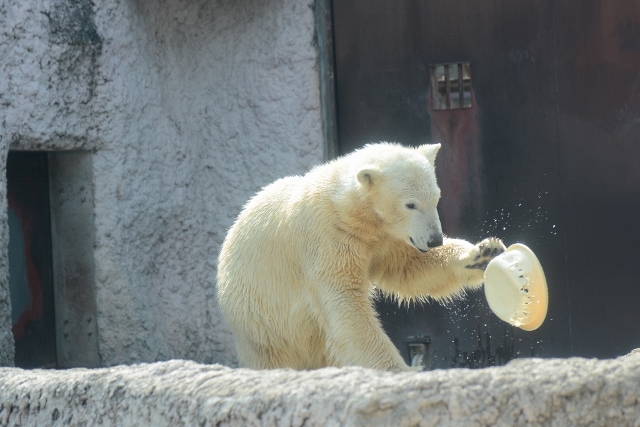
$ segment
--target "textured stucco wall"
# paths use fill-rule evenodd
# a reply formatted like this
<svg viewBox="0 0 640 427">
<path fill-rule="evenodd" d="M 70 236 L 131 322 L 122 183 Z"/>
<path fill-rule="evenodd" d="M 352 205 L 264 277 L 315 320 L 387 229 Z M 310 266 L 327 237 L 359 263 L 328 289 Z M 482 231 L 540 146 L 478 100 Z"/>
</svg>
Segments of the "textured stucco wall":
<svg viewBox="0 0 640 427">
<path fill-rule="evenodd" d="M 312 0 L 242 0 L 143 0 L 6 0 L 0 3 L 0 167 L 3 177 L 7 149 L 91 150 L 93 154 L 96 241 L 95 260 L 100 357 L 103 365 L 185 358 L 202 362 L 235 363 L 233 346 L 227 328 L 222 324 L 215 301 L 216 257 L 225 233 L 245 201 L 262 186 L 282 176 L 299 173 L 322 161 L 323 150 Z M 7 230 L 5 184 L 0 185 L 0 365 L 11 365 L 13 356 L 7 286 Z"/>
<path fill-rule="evenodd" d="M 393 374 L 356 368 L 331 368 L 308 372 L 232 369 L 218 365 L 206 366 L 192 362 L 176 361 L 93 370 L 75 369 L 64 371 L 24 371 L 14 368 L 0 369 L 0 425 L 31 426 L 53 425 L 156 426 L 417 426 L 635 426 L 640 425 L 640 356 L 629 356 L 621 359 L 601 361 L 584 359 L 548 360 L 517 360 L 504 367 L 479 370 L 452 369 L 420 373 Z"/>
</svg>

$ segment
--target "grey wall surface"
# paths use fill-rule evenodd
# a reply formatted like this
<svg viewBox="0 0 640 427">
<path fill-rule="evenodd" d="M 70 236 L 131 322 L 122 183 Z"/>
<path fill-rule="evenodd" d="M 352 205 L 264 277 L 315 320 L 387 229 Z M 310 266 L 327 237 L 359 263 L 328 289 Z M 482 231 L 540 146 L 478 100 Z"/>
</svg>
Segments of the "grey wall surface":
<svg viewBox="0 0 640 427">
<path fill-rule="evenodd" d="M 102 366 L 180 358 L 234 365 L 235 356 L 231 337 L 220 316 L 215 300 L 216 257 L 225 234 L 244 202 L 259 188 L 282 176 L 301 173 L 324 160 L 312 0 L 227 1 L 221 0 L 104 0 L 6 0 L 0 4 L 0 176 L 4 177 L 7 150 L 84 150 L 92 153 L 95 236 L 94 258 L 99 350 Z M 7 275 L 7 219 L 6 186 L 0 177 L 0 365 L 12 365 L 13 356 Z"/>
<path fill-rule="evenodd" d="M 21 426 L 63 425 L 148 426 L 424 426 L 636 426 L 640 424 L 640 356 L 630 356 L 616 360 L 558 359 L 520 359 L 503 367 L 478 370 L 455 369 L 418 373 L 394 374 L 357 368 L 332 368 L 303 372 L 287 370 L 257 371 L 179 361 L 91 370 L 75 369 L 64 371 L 25 371 L 15 368 L 0 368 L 0 425 Z"/>
</svg>

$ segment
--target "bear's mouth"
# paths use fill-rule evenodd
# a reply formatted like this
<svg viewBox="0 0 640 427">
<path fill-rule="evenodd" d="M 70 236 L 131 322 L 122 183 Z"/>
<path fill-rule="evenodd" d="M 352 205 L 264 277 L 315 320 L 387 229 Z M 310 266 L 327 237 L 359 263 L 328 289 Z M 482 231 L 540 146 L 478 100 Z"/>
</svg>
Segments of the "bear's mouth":
<svg viewBox="0 0 640 427">
<path fill-rule="evenodd" d="M 410 237 L 410 240 L 414 247 L 420 251 L 422 253 L 426 253 L 428 250 L 429 249 L 425 250 L 417 246 L 412 237 Z"/>
</svg>

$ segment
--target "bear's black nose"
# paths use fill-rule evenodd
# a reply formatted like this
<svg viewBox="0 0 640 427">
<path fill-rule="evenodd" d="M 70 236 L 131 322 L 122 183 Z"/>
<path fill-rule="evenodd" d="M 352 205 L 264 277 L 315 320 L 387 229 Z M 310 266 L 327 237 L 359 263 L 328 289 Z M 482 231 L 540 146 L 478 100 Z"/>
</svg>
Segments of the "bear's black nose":
<svg viewBox="0 0 640 427">
<path fill-rule="evenodd" d="M 427 244 L 429 248 L 433 248 L 437 247 L 442 246 L 443 242 L 443 237 L 444 236 L 440 235 L 431 239 Z"/>
</svg>

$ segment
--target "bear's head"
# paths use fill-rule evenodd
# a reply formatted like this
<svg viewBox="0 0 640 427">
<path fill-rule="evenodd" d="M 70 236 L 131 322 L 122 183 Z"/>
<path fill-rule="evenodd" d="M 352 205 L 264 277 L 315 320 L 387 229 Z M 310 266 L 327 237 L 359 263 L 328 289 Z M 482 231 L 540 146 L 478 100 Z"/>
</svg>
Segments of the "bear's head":
<svg viewBox="0 0 640 427">
<path fill-rule="evenodd" d="M 362 196 L 369 204 L 382 224 L 386 233 L 407 243 L 423 253 L 434 247 L 441 246 L 443 242 L 443 233 L 437 210 L 437 206 L 440 198 L 440 190 L 437 184 L 435 172 L 435 158 L 441 144 L 428 144 L 413 149 L 394 144 L 383 143 L 367 146 L 372 155 L 368 160 L 357 172 L 357 178 Z"/>
</svg>

